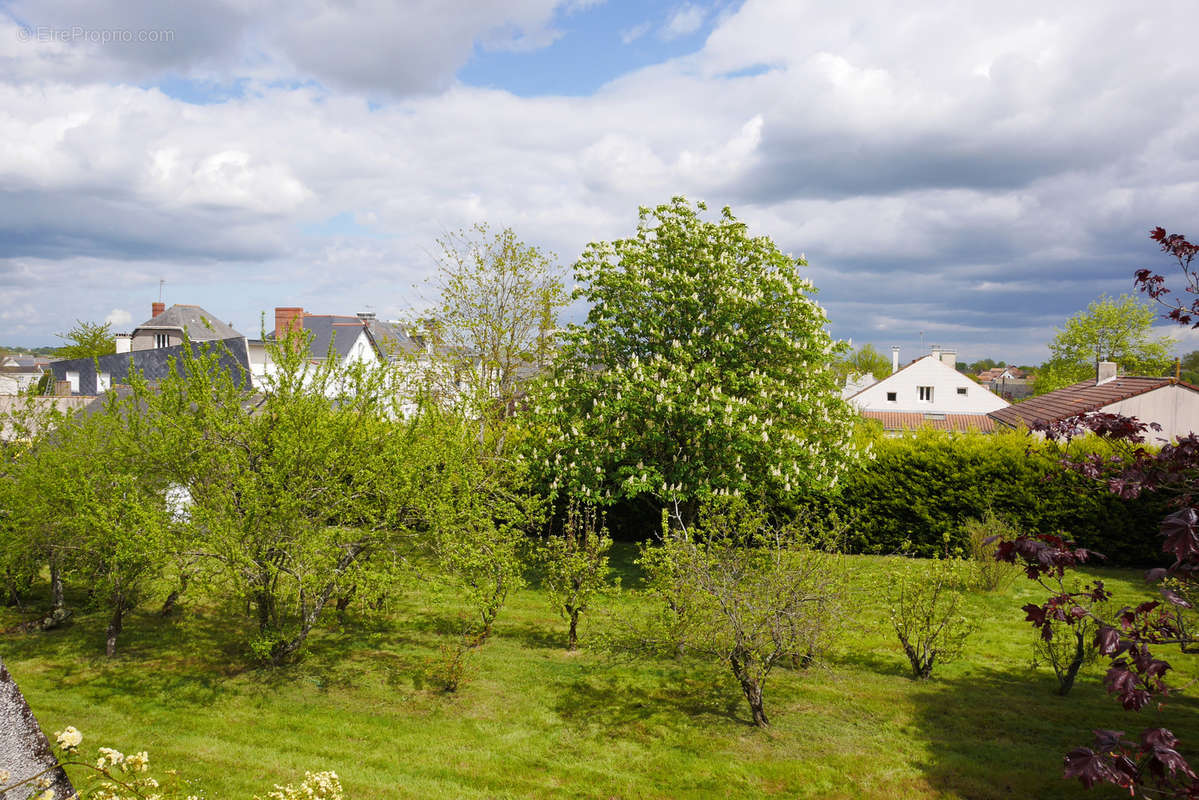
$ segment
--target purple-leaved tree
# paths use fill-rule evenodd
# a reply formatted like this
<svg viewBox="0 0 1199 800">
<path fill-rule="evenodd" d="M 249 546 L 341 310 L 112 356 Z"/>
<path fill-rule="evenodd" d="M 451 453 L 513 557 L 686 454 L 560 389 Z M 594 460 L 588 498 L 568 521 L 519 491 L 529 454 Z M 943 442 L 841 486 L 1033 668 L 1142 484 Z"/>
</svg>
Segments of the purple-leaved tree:
<svg viewBox="0 0 1199 800">
<path fill-rule="evenodd" d="M 1115 455 L 1063 459 L 1062 466 L 1105 483 L 1112 492 L 1129 499 L 1149 491 L 1169 494 L 1175 509 L 1161 521 L 1162 548 L 1174 562 L 1146 574 L 1159 596 L 1109 615 L 1099 615 L 1095 606 L 1111 597 L 1099 579 L 1075 591 L 1066 590 L 1065 573 L 1097 555 L 1058 535 L 1024 536 L 998 543 L 996 559 L 1022 565 L 1028 576 L 1051 593 L 1043 604 L 1025 604 L 1026 619 L 1049 640 L 1054 621 L 1072 625 L 1089 618 L 1097 621 L 1097 646 L 1111 661 L 1104 684 L 1127 710 L 1137 711 L 1171 692 L 1166 676 L 1172 665 L 1154 653 L 1172 647 L 1182 654 L 1199 654 L 1199 616 L 1194 609 L 1199 602 L 1199 437 L 1192 433 L 1158 449 L 1146 448 L 1146 436 L 1161 427 L 1118 415 L 1093 413 L 1039 427 L 1046 436 L 1068 442 L 1084 434 L 1100 434 L 1116 445 Z M 1130 738 L 1123 731 L 1095 730 L 1093 745 L 1077 747 L 1065 755 L 1065 778 L 1078 778 L 1088 788 L 1098 783 L 1110 783 L 1147 796 L 1199 799 L 1199 777 L 1177 748 L 1178 739 L 1166 728 L 1149 728 Z M 1136 287 L 1168 310 L 1163 316 L 1183 325 L 1199 328 L 1199 297 L 1188 304 L 1170 290 L 1166 277 L 1146 268 L 1135 274 Z M 1149 234 L 1179 265 L 1186 295 L 1199 296 L 1199 269 L 1192 265 L 1199 247 L 1159 227 Z"/>
</svg>

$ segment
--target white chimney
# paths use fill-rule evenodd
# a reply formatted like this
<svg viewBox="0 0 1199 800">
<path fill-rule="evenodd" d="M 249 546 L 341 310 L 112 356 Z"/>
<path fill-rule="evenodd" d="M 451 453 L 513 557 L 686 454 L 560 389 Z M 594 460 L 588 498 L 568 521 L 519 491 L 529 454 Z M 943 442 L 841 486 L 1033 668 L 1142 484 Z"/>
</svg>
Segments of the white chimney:
<svg viewBox="0 0 1199 800">
<path fill-rule="evenodd" d="M 1106 361 L 1097 363 L 1097 372 L 1096 385 L 1100 385 L 1115 379 L 1117 376 L 1117 365 L 1115 362 Z"/>
<path fill-rule="evenodd" d="M 126 353 L 131 352 L 132 337 L 131 334 L 123 333 L 117 333 L 115 336 L 115 353 Z"/>
<path fill-rule="evenodd" d="M 899 371 L 899 358 L 900 346 L 892 346 L 892 373 Z"/>
<path fill-rule="evenodd" d="M 942 363 L 951 368 L 956 370 L 956 349 L 943 348 L 940 352 L 940 359 Z"/>
</svg>

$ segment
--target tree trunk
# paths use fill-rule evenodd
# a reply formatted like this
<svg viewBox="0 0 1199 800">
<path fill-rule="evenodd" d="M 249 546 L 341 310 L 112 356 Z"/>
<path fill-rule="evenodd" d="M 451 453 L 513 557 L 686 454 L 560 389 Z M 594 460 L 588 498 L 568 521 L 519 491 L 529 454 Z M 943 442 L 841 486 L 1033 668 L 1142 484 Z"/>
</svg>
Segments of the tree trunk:
<svg viewBox="0 0 1199 800">
<path fill-rule="evenodd" d="M 579 614 L 579 610 L 570 610 L 570 621 L 568 637 L 568 650 L 572 651 L 576 649 L 578 640 L 577 629 Z"/>
<path fill-rule="evenodd" d="M 761 728 L 769 727 L 769 722 L 764 710 L 764 701 L 761 683 L 750 674 L 749 668 L 749 655 L 745 652 L 735 651 L 730 657 L 730 663 L 735 676 L 741 685 L 744 694 L 750 706 L 754 725 Z"/>
<path fill-rule="evenodd" d="M 273 627 L 273 598 L 268 588 L 257 592 L 254 597 L 254 602 L 257 614 L 260 633 L 264 635 Z"/>
<path fill-rule="evenodd" d="M 347 590 L 338 596 L 336 602 L 336 608 L 340 621 L 344 624 L 347 610 L 356 593 L 357 586 L 353 585 Z"/>
<path fill-rule="evenodd" d="M 116 604 L 109 624 L 107 628 L 106 643 L 106 656 L 110 658 L 115 655 L 117 638 L 123 627 L 123 599 L 118 599 Z"/>
<path fill-rule="evenodd" d="M 54 553 L 50 560 L 51 586 L 51 607 L 52 611 L 57 611 L 65 607 L 64 591 L 58 555 Z"/>
<path fill-rule="evenodd" d="M 1059 672 L 1059 687 L 1056 693 L 1064 697 L 1069 693 L 1082 666 L 1085 659 L 1086 642 L 1083 632 L 1075 630 L 1074 634 L 1076 642 L 1074 657 L 1064 672 Z"/>
<path fill-rule="evenodd" d="M 187 588 L 190 578 L 189 573 L 183 572 L 180 576 L 180 583 L 179 587 L 171 592 L 165 600 L 160 611 L 160 616 L 165 618 L 174 613 L 178 607 L 178 601 L 182 594 Z"/>
</svg>

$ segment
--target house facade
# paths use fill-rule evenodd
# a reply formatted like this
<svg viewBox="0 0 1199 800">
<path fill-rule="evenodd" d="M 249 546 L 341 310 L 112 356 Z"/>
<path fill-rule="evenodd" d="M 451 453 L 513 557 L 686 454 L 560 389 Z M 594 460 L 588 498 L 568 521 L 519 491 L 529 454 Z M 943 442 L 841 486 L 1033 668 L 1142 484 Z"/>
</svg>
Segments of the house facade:
<svg viewBox="0 0 1199 800">
<path fill-rule="evenodd" d="M 932 352 L 900 368 L 898 364 L 898 349 L 893 349 L 893 373 L 846 398 L 863 416 L 881 421 L 885 430 L 905 430 L 925 425 L 950 430 L 968 430 L 991 431 L 995 425 L 986 415 L 1009 405 L 1007 401 L 956 370 L 956 351 L 936 347 Z"/>
</svg>

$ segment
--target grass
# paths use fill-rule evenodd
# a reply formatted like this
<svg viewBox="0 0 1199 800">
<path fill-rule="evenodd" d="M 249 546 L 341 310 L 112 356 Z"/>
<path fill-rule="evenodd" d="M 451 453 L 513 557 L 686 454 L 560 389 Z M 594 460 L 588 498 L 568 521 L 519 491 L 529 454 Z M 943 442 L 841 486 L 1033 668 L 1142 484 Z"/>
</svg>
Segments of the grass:
<svg viewBox="0 0 1199 800">
<path fill-rule="evenodd" d="M 438 693 L 425 677 L 426 664 L 457 626 L 453 594 L 432 583 L 412 587 L 386 619 L 356 619 L 316 637 L 301 663 L 278 670 L 247 669 L 236 625 L 210 611 L 165 621 L 148 612 L 133 614 L 114 660 L 103 658 L 103 622 L 85 613 L 68 628 L 35 635 L 0 635 L 0 652 L 47 732 L 73 724 L 85 732 L 85 749 L 102 744 L 127 751 L 147 749 L 156 768 L 169 766 L 206 787 L 208 798 L 249 798 L 276 783 L 296 782 L 305 770 L 334 769 L 354 798 L 549 797 L 652 798 L 721 797 L 902 798 L 1126 797 L 1116 789 L 1087 791 L 1060 778 L 1062 752 L 1088 741 L 1093 727 L 1135 731 L 1158 723 L 1173 728 L 1186 745 L 1199 742 L 1198 706 L 1190 697 L 1173 697 L 1164 711 L 1124 712 L 1102 689 L 1098 670 L 1083 675 L 1069 698 L 1055 696 L 1053 674 L 1029 669 L 1031 632 L 1018 608 L 1043 593 L 1022 579 L 1004 593 L 971 595 L 967 609 L 980 625 L 965 660 L 937 667 L 931 682 L 913 682 L 886 618 L 886 602 L 866 589 L 896 567 L 894 558 L 852 558 L 859 611 L 824 666 L 803 671 L 777 670 L 766 687 L 770 730 L 755 730 L 738 689 L 720 669 L 681 660 L 614 660 L 592 650 L 564 651 L 565 627 L 535 589 L 514 596 L 498 622 L 494 638 L 474 655 L 473 675 L 456 694 Z M 1097 570 L 1117 594 L 1116 603 L 1136 601 L 1147 593 L 1137 571 Z M 606 604 L 604 613 L 623 618 L 649 606 L 634 587 Z M 1175 654 L 1175 685 L 1193 678 L 1194 667 Z M 625 549 L 618 564 L 628 586 L 638 579 Z M 584 643 L 599 619 L 583 619 Z M 0 629 L 17 618 L 0 610 Z"/>
</svg>

